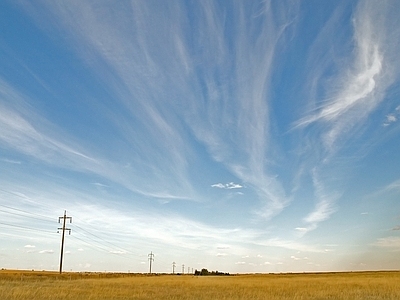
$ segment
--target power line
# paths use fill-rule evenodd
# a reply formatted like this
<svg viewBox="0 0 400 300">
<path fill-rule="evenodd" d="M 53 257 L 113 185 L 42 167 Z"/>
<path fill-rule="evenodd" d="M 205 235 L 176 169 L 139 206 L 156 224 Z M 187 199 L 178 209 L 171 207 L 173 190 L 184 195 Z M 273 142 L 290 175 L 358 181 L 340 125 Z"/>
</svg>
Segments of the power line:
<svg viewBox="0 0 400 300">
<path fill-rule="evenodd" d="M 2 225 L 18 228 L 26 230 L 39 231 L 49 233 L 53 233 L 53 231 L 43 230 L 39 229 L 31 228 L 24 226 L 10 224 L 8 223 L 0 222 L 1 226 Z"/>
<path fill-rule="evenodd" d="M 134 255 L 135 254 L 128 250 L 118 246 L 116 244 L 109 241 L 80 226 L 75 224 L 76 225 L 72 225 L 74 229 L 78 229 L 77 232 L 81 231 L 81 233 L 86 238 L 91 240 L 95 243 L 91 243 L 75 235 L 71 237 L 82 242 L 94 249 L 103 251 L 112 254 L 121 256 L 126 259 L 130 259 L 122 254 Z M 6 205 L 0 204 L 0 207 L 5 209 L 0 209 L 0 212 L 25 218 L 29 218 L 45 222 L 50 222 L 51 218 L 49 217 Z M 63 226 L 57 229 L 62 233 L 60 257 L 60 273 L 62 273 L 65 238 L 65 231 L 71 233 L 71 229 L 66 227 L 67 220 L 72 224 L 72 217 L 67 217 L 66 210 L 63 216 L 58 218 L 58 222 Z M 41 232 L 45 234 L 49 233 L 53 233 L 53 231 L 34 228 L 2 222 L 0 222 L 0 225 L 2 225 L 26 231 L 27 230 Z M 150 273 L 152 272 L 152 265 L 154 261 L 154 255 L 151 251 L 149 255 Z M 119 249 L 123 251 L 119 252 L 106 249 L 109 247 L 102 247 L 95 244 L 103 245 L 108 244 L 111 249 Z M 174 268 L 173 272 L 175 272 L 175 264 Z M 85 222 L 85 225 L 90 225 Z M 13 193 L 7 192 L 13 195 Z M 21 197 L 20 195 L 15 195 Z"/>
<path fill-rule="evenodd" d="M 39 220 L 53 222 L 53 219 L 49 217 L 42 215 L 34 213 L 19 209 L 11 207 L 6 205 L 1 205 L 0 203 L 0 207 L 3 207 L 12 210 L 24 213 L 30 215 L 32 215 L 40 217 L 42 218 L 38 219 L 40 218 L 36 218 Z M 29 216 L 25 216 L 23 217 L 27 217 Z M 35 217 L 31 217 L 29 218 L 33 218 Z M 8 211 L 3 211 L 6 212 Z M 10 213 L 12 212 L 7 212 Z M 22 214 L 21 216 L 23 216 Z"/>
<path fill-rule="evenodd" d="M 9 214 L 23 217 L 32 219 L 37 220 L 48 222 L 50 222 L 50 220 L 47 220 L 31 216 L 27 215 L 20 214 L 18 213 L 12 212 L 5 210 L 0 209 L 0 213 L 1 212 Z M 0 206 L 2 206 L 1 204 Z M 14 210 L 16 210 L 15 208 Z"/>
<path fill-rule="evenodd" d="M 0 207 L 2 207 L 13 211 L 9 211 L 1 209 L 0 208 L 0 212 L 4 212 L 4 213 L 21 217 L 33 219 L 46 222 L 54 222 L 54 220 L 49 217 L 27 211 L 9 206 L 0 204 Z M 105 252 L 118 255 L 123 254 L 110 251 L 113 249 L 117 249 L 127 253 L 128 254 L 134 254 L 128 250 L 118 246 L 91 232 L 75 224 L 74 227 L 75 227 L 82 231 L 85 236 L 87 234 L 93 236 L 98 239 L 111 246 L 111 250 L 92 244 L 92 248 L 104 250 Z M 34 231 L 38 231 L 46 233 L 52 233 L 54 231 L 37 229 L 3 222 L 0 222 L 0 225 L 3 225 L 20 229 Z M 95 239 L 94 239 L 89 236 L 86 237 L 96 243 L 101 243 Z M 73 237 L 89 245 L 91 244 L 77 237 Z M 63 228 L 59 228 L 60 231 Z M 34 216 L 39 216 L 39 218 Z"/>
<path fill-rule="evenodd" d="M 110 245 L 114 248 L 121 250 L 125 252 L 133 254 L 134 253 L 130 253 L 132 252 L 128 250 L 114 244 L 102 238 L 97 235 L 96 235 L 85 229 L 75 224 L 74 227 L 76 227 L 81 230 L 90 235 L 91 235 Z M 93 241 L 97 242 L 97 241 L 89 237 L 87 238 L 89 238 Z"/>
<path fill-rule="evenodd" d="M 126 259 L 130 259 L 122 254 L 134 255 L 130 253 L 120 253 L 109 251 L 111 250 L 104 247 L 99 246 L 77 237 L 76 234 L 70 237 L 73 239 L 75 239 L 80 241 L 84 243 L 91 248 L 98 251 L 102 251 L 109 254 L 117 255 Z M 94 242 L 98 243 L 97 241 Z"/>
<path fill-rule="evenodd" d="M 109 251 L 111 250 L 95 245 L 94 245 L 84 240 L 79 238 L 75 235 L 74 235 L 70 238 L 78 240 L 84 243 L 91 248 L 95 250 L 100 251 L 100 250 L 105 252 L 106 253 L 116 255 L 120 255 L 118 256 L 122 257 L 126 259 L 130 259 L 127 257 L 122 255 L 122 253 L 114 253 Z"/>
</svg>

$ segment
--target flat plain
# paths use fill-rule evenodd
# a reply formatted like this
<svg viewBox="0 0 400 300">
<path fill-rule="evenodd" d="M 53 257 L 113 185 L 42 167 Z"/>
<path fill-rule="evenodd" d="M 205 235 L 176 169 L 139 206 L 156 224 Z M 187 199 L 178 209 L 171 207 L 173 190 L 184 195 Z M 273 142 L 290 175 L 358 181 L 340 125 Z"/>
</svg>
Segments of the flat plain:
<svg viewBox="0 0 400 300">
<path fill-rule="evenodd" d="M 0 299 L 14 300 L 57 299 L 190 299 L 323 299 L 400 299 L 400 272 L 395 271 L 385 272 L 316 273 L 282 274 L 254 274 L 223 276 L 204 276 L 153 274 L 153 275 L 113 273 L 64 273 L 60 276 L 57 272 L 35 271 L 18 271 L 0 270 Z"/>
</svg>

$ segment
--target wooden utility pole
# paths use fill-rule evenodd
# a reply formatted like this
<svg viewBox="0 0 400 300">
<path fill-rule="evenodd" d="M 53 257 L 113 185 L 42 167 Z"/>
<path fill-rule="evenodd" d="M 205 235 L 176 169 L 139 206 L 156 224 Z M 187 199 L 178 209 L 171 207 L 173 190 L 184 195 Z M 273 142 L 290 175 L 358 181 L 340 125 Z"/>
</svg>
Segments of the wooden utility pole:
<svg viewBox="0 0 400 300">
<path fill-rule="evenodd" d="M 64 211 L 64 216 L 59 218 L 58 222 L 61 223 L 61 219 L 63 219 L 63 224 L 62 228 L 58 228 L 58 230 L 62 230 L 62 236 L 61 247 L 60 264 L 59 271 L 60 275 L 62 273 L 63 255 L 64 249 L 64 245 L 65 231 L 68 230 L 70 235 L 72 229 L 66 228 L 66 221 L 68 218 L 71 224 L 72 222 L 72 217 L 67 217 L 66 215 L 66 211 Z"/>
<path fill-rule="evenodd" d="M 148 254 L 150 267 L 150 275 L 152 272 L 152 263 L 154 260 L 154 254 L 151 252 L 152 253 Z"/>
</svg>

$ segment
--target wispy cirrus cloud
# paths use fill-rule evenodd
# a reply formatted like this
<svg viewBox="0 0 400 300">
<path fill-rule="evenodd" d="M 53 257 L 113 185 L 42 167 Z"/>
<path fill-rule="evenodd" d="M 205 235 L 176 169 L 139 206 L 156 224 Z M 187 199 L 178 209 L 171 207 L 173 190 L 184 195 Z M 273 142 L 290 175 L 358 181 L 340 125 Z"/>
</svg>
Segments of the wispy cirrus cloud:
<svg viewBox="0 0 400 300">
<path fill-rule="evenodd" d="M 252 5 L 232 4 L 235 8 L 234 22 L 225 23 L 220 17 L 226 7 L 212 2 L 195 3 L 197 14 L 189 20 L 185 8 L 178 2 L 164 3 L 163 12 L 155 10 L 152 2 L 135 2 L 118 15 L 118 22 L 112 14 L 105 19 L 101 17 L 103 10 L 108 11 L 107 4 L 95 5 L 91 2 L 71 2 L 66 5 L 43 1 L 40 8 L 51 13 L 50 23 L 56 15 L 59 24 L 75 41 L 75 49 L 106 84 L 107 89 L 123 107 L 129 111 L 130 116 L 116 114 L 112 121 L 124 131 L 123 139 L 135 149 L 140 160 L 130 162 L 134 166 L 155 177 L 155 181 L 163 184 L 164 195 L 172 195 L 183 189 L 190 197 L 193 193 L 191 184 L 188 180 L 188 160 L 196 150 L 185 138 L 186 134 L 181 125 L 185 124 L 201 143 L 205 145 L 214 160 L 223 163 L 226 168 L 245 183 L 255 189 L 262 203 L 259 214 L 268 219 L 281 211 L 290 201 L 275 174 L 269 169 L 268 160 L 273 160 L 273 138 L 270 132 L 270 100 L 269 90 L 275 54 L 279 46 L 279 41 L 293 20 L 297 6 L 293 5 L 291 10 L 282 9 L 281 5 L 267 2 Z M 41 23 L 46 22 L 38 18 L 38 9 L 24 2 L 26 10 Z M 225 34 L 226 25 L 237 33 L 238 38 L 232 41 Z M 131 125 L 123 119 L 133 121 L 140 127 Z M 276 17 L 274 10 L 286 12 Z M 254 17 L 249 23 L 248 14 Z M 176 186 L 181 187 L 170 192 Z M 162 49 L 156 45 L 163 44 Z"/>
<path fill-rule="evenodd" d="M 19 152 L 47 162 L 63 166 L 68 165 L 70 166 L 83 163 L 86 161 L 97 162 L 93 158 L 86 155 L 80 150 L 76 142 L 71 147 L 72 140 L 66 143 L 54 136 L 61 135 L 67 138 L 65 133 L 55 130 L 53 132 L 47 129 L 56 127 L 56 125 L 49 122 L 44 118 L 39 115 L 26 99 L 30 98 L 20 93 L 1 78 L 0 79 L 0 142 L 5 146 L 13 148 Z"/>
<path fill-rule="evenodd" d="M 28 96 L 22 94 L 0 78 L 0 144 L 12 149 L 17 152 L 39 160 L 49 165 L 86 173 L 99 175 L 107 179 L 122 185 L 135 192 L 149 197 L 175 199 L 191 199 L 192 193 L 188 183 L 181 193 L 177 189 L 171 190 L 171 184 L 162 180 L 163 174 L 154 166 L 150 166 L 158 183 L 154 185 L 149 182 L 145 183 L 135 171 L 132 166 L 125 167 L 117 162 L 113 162 L 103 156 L 94 146 L 84 142 L 77 137 L 73 137 L 67 133 L 58 128 L 56 124 L 47 119 L 39 113 L 29 104 L 31 100 Z M 2 161 L 16 164 L 21 162 L 2 159 Z M 182 180 L 181 184 L 185 185 L 186 180 Z"/>
<path fill-rule="evenodd" d="M 223 34 L 221 22 L 214 13 L 219 7 L 210 3 L 204 13 L 216 29 L 212 35 L 212 41 L 217 41 L 218 49 L 213 69 L 208 68 L 208 64 L 199 65 L 198 67 L 204 75 L 201 84 L 205 86 L 201 91 L 201 98 L 192 104 L 191 112 L 187 119 L 188 124 L 198 139 L 204 143 L 213 159 L 225 165 L 228 170 L 250 187 L 256 191 L 262 204 L 258 214 L 268 219 L 280 212 L 290 202 L 280 182 L 269 168 L 268 161 L 274 161 L 273 152 L 274 138 L 270 131 L 270 109 L 271 101 L 269 93 L 275 53 L 279 47 L 279 39 L 285 34 L 285 30 L 292 21 L 292 14 L 287 11 L 278 18 L 273 18 L 274 10 L 279 8 L 268 2 L 257 5 L 248 5 L 238 4 L 234 23 L 227 25 L 237 32 L 238 38 L 231 43 Z M 254 15 L 252 22 L 248 22 L 245 15 Z M 227 58 L 232 56 L 233 60 Z"/>
<path fill-rule="evenodd" d="M 71 37 L 70 48 L 96 73 L 105 90 L 113 97 L 114 103 L 103 106 L 103 113 L 118 131 L 115 142 L 129 145 L 130 151 L 122 151 L 116 159 L 131 167 L 131 170 L 138 169 L 153 180 L 142 181 L 138 176 L 134 181 L 141 182 L 142 192 L 151 197 L 178 199 L 193 199 L 194 192 L 191 184 L 188 180 L 188 166 L 187 157 L 193 149 L 182 139 L 185 135 L 179 115 L 181 109 L 174 110 L 181 105 L 180 100 L 193 97 L 182 93 L 182 87 L 189 89 L 187 73 L 191 68 L 188 49 L 184 42 L 185 38 L 181 22 L 186 22 L 185 13 L 177 3 L 166 3 L 163 11 L 155 8 L 152 2 L 139 2 L 118 5 L 119 15 L 110 14 L 104 20 L 102 12 L 109 11 L 113 3 L 103 3 L 99 6 L 96 2 L 69 2 L 66 6 L 48 1 L 42 1 L 34 6 L 25 1 L 21 1 L 21 7 L 43 27 L 51 26 Z M 157 182 L 156 186 L 149 181 Z M 159 43 L 164 45 L 161 50 Z M 44 11 L 47 17 L 43 18 Z"/>
<path fill-rule="evenodd" d="M 307 126 L 313 123 L 317 123 L 321 125 L 320 137 L 327 151 L 334 152 L 350 137 L 355 135 L 362 130 L 361 126 L 384 99 L 386 91 L 398 76 L 400 72 L 396 69 L 400 62 L 395 50 L 398 46 L 398 38 L 400 33 L 398 29 L 392 30 L 391 24 L 395 17 L 390 7 L 392 2 L 386 1 L 377 7 L 373 1 L 363 1 L 358 4 L 353 21 L 354 43 L 354 55 L 349 61 L 350 63 L 339 66 L 336 80 L 326 91 L 327 98 L 322 105 L 316 107 L 314 112 L 299 121 L 296 126 Z M 388 115 L 389 122 L 393 122 L 394 116 Z"/>
<path fill-rule="evenodd" d="M 387 192 L 396 191 L 400 190 L 400 179 L 398 179 L 394 181 L 387 185 L 377 192 L 378 193 L 382 193 Z"/>
<path fill-rule="evenodd" d="M 336 160 L 338 152 L 349 146 L 346 142 L 350 139 L 356 140 L 365 145 L 373 143 L 374 135 L 365 136 L 368 126 L 375 123 L 375 128 L 381 128 L 381 120 L 377 125 L 373 116 L 381 106 L 385 106 L 386 95 L 390 87 L 399 76 L 398 67 L 400 63 L 396 50 L 399 46 L 400 29 L 391 30 L 396 18 L 390 6 L 398 6 L 390 1 L 385 1 L 378 8 L 373 1 L 362 1 L 357 4 L 351 26 L 347 28 L 342 21 L 344 9 L 339 5 L 310 47 L 308 65 L 307 93 L 309 101 L 306 106 L 306 116 L 295 123 L 294 128 L 304 135 L 303 153 L 313 152 L 313 157 L 307 163 L 309 169 L 314 170 L 312 176 L 316 202 L 314 210 L 303 219 L 305 225 L 294 228 L 301 236 L 317 228 L 319 223 L 328 219 L 337 209 L 335 204 L 339 198 L 340 192 L 332 191 L 326 178 L 321 178 L 315 170 L 330 169 Z M 353 39 L 348 41 L 342 40 L 340 35 L 335 35 L 334 39 L 339 40 L 331 40 L 332 33 L 337 30 L 338 26 L 343 26 L 343 30 L 349 30 L 353 34 Z M 384 126 L 392 125 L 397 119 L 396 110 L 385 117 Z M 341 53 L 343 46 L 350 51 L 344 51 L 346 57 Z"/>
<path fill-rule="evenodd" d="M 317 228 L 319 223 L 329 219 L 331 215 L 337 211 L 335 204 L 339 197 L 337 193 L 326 192 L 325 188 L 322 182 L 320 181 L 318 173 L 316 169 L 314 169 L 313 174 L 313 182 L 315 191 L 316 203 L 314 210 L 307 215 L 303 220 L 308 226 L 302 227 L 298 227 L 294 229 L 302 236 L 307 233 Z"/>
<path fill-rule="evenodd" d="M 12 164 L 18 164 L 18 165 L 22 164 L 22 162 L 18 160 L 14 160 L 5 158 L 6 159 L 0 159 L 1 161 Z"/>
</svg>

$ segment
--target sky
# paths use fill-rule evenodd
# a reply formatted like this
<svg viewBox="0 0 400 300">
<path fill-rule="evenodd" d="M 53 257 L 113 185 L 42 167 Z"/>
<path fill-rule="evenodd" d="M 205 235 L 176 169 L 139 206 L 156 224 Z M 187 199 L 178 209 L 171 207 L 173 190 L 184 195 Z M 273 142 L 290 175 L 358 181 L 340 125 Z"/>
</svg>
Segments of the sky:
<svg viewBox="0 0 400 300">
<path fill-rule="evenodd" d="M 72 219 L 65 240 L 63 269 L 70 271 L 149 272 L 149 253 L 154 253 L 153 272 L 173 272 L 188 272 L 204 268 L 233 273 L 308 272 L 400 269 L 400 20 L 400 2 L 396 0 L 334 1 L 267 1 L 179 0 L 97 1 L 6 0 L 0 2 L 0 269 L 59 270 L 61 238 L 59 219 L 64 213 Z"/>
</svg>

